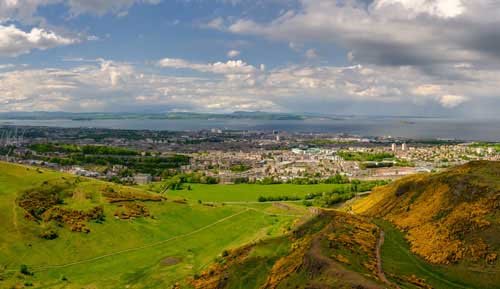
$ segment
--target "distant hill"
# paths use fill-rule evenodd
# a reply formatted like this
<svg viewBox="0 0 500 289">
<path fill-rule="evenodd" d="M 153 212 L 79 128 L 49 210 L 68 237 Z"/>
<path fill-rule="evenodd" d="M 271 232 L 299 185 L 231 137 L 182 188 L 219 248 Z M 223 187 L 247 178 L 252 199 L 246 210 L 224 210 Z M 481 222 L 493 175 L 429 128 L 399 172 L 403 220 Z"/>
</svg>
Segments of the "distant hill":
<svg viewBox="0 0 500 289">
<path fill-rule="evenodd" d="M 405 178 L 386 186 L 375 189 L 370 196 L 354 205 L 353 210 L 358 213 L 387 220 L 391 222 L 406 233 L 412 251 L 431 263 L 438 264 L 447 264 L 462 263 L 468 266 L 487 266 L 497 263 L 500 245 L 500 162 L 478 161 L 459 166 L 438 174 L 421 174 Z"/>
<path fill-rule="evenodd" d="M 301 120 L 313 118 L 325 118 L 338 119 L 334 117 L 331 117 L 307 114 L 279 113 L 255 111 L 238 111 L 231 113 L 208 113 L 186 112 L 147 113 L 141 113 L 125 112 L 121 113 L 105 112 L 73 113 L 69 112 L 6 112 L 0 113 L 0 119 L 35 120 L 48 120 L 63 119 L 79 121 L 85 120 L 126 119 L 212 119 L 243 119 L 266 120 Z"/>
</svg>

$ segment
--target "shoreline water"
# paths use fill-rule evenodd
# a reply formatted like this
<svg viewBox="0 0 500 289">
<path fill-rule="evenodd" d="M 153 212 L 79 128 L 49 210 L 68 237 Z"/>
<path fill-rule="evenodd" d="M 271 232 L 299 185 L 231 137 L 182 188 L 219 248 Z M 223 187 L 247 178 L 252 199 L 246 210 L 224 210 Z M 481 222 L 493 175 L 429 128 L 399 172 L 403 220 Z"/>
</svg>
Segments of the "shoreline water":
<svg viewBox="0 0 500 289">
<path fill-rule="evenodd" d="M 127 129 L 134 130 L 185 131 L 195 131 L 214 128 L 232 130 L 268 131 L 273 130 L 292 132 L 331 133 L 343 133 L 362 136 L 388 136 L 415 139 L 452 139 L 482 141 L 500 141 L 500 122 L 490 121 L 469 121 L 453 119 L 419 119 L 415 118 L 407 119 L 390 118 L 384 119 L 346 119 L 332 120 L 318 119 L 296 120 L 264 120 L 246 119 L 216 120 L 182 119 L 105 119 L 76 120 L 64 119 L 42 120 L 0 119 L 0 125 L 17 126 L 29 126 L 75 128 Z"/>
</svg>

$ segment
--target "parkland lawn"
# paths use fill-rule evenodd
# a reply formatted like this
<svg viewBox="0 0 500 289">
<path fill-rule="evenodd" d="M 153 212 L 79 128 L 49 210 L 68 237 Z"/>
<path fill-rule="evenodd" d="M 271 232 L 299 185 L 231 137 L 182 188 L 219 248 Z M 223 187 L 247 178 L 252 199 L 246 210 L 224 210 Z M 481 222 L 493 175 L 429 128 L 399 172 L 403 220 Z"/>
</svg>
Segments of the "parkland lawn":
<svg viewBox="0 0 500 289">
<path fill-rule="evenodd" d="M 250 242 L 281 235 L 291 228 L 296 220 L 308 213 L 304 207 L 291 205 L 280 208 L 271 204 L 247 205 L 210 205 L 200 204 L 196 201 L 184 203 L 173 201 L 167 194 L 168 200 L 160 202 L 143 202 L 153 217 L 143 217 L 130 220 L 115 219 L 113 213 L 117 205 L 108 203 L 100 194 L 104 186 L 111 186 L 116 190 L 135 190 L 144 194 L 141 190 L 83 178 L 75 189 L 78 193 L 64 201 L 64 206 L 79 209 L 100 205 L 104 206 L 105 220 L 102 224 L 89 222 L 90 233 L 71 232 L 66 226 L 58 228 L 58 239 L 46 240 L 39 237 L 42 226 L 25 218 L 23 209 L 17 205 L 16 199 L 23 191 L 40 186 L 43 182 L 57 180 L 70 180 L 76 177 L 55 172 L 0 162 L 0 288 L 10 288 L 17 285 L 33 284 L 32 288 L 168 288 L 178 282 L 185 287 L 189 277 L 201 272 L 225 250 L 238 247 Z M 251 193 L 252 187 L 234 186 L 240 190 L 227 189 L 223 186 L 193 185 L 193 191 L 177 191 L 177 196 L 195 193 L 186 197 L 194 200 L 215 201 L 255 201 L 262 192 L 273 193 L 272 188 L 281 188 L 280 195 L 290 191 L 291 185 L 259 186 L 270 190 Z M 22 275 L 19 269 L 22 264 L 27 265 L 33 276 Z M 82 200 L 75 197 L 83 192 L 93 195 L 91 199 Z M 304 194 L 311 192 L 300 185 L 293 193 Z"/>
<path fill-rule="evenodd" d="M 281 196 L 296 197 L 303 199 L 307 194 L 311 193 L 328 192 L 338 188 L 349 187 L 349 184 L 323 184 L 305 185 L 283 184 L 264 185 L 258 184 L 215 184 L 211 185 L 203 184 L 184 184 L 182 190 L 168 190 L 166 193 L 167 196 L 180 197 L 195 201 L 200 200 L 204 202 L 257 202 L 260 196 L 267 197 L 277 197 Z M 192 190 L 187 190 L 189 185 Z M 143 186 L 144 189 L 149 186 Z"/>
</svg>

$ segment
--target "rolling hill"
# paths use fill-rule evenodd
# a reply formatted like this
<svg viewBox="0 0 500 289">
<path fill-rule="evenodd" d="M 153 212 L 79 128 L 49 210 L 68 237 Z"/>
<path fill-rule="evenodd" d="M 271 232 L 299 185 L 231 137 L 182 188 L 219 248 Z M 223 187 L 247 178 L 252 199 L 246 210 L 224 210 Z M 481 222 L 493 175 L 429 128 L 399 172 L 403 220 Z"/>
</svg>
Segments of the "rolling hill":
<svg viewBox="0 0 500 289">
<path fill-rule="evenodd" d="M 42 169 L 0 162 L 0 259 L 0 288 L 169 288 L 176 285 L 189 286 L 185 281 L 188 277 L 201 272 L 225 250 L 239 247 L 253 241 L 279 236 L 294 226 L 295 221 L 308 214 L 305 208 L 291 204 L 284 208 L 270 204 L 244 205 L 201 204 L 197 202 L 150 193 L 140 189 L 113 184 Z"/>
<path fill-rule="evenodd" d="M 500 162 L 471 162 L 440 173 L 413 175 L 375 189 L 369 196 L 349 203 L 350 211 L 346 212 L 331 209 L 307 208 L 295 203 L 253 203 L 254 192 L 242 187 L 213 187 L 195 186 L 192 190 L 166 196 L 148 192 L 145 188 L 132 188 L 29 167 L 0 163 L 0 220 L 5 226 L 0 227 L 0 288 L 194 288 L 198 289 L 267 288 L 358 288 L 493 289 L 500 288 L 500 267 L 497 256 L 500 252 Z"/>
</svg>

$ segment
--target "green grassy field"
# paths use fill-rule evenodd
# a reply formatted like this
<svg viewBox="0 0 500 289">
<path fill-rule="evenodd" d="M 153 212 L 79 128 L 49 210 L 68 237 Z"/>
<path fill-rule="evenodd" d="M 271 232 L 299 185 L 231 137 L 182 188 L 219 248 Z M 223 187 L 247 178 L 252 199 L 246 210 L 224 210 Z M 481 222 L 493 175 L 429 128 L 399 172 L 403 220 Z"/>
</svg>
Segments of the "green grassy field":
<svg viewBox="0 0 500 289">
<path fill-rule="evenodd" d="M 412 254 L 402 232 L 396 229 L 393 225 L 386 221 L 378 220 L 376 223 L 385 231 L 385 240 L 382 251 L 383 268 L 387 277 L 398 284 L 403 288 L 420 288 L 395 277 L 408 276 L 414 275 L 425 280 L 426 283 L 436 288 L 444 289 L 499 288 L 496 279 L 497 273 L 493 272 L 486 272 L 472 271 L 462 264 L 447 266 L 441 266 L 429 264 L 417 256 Z"/>
<path fill-rule="evenodd" d="M 180 197 L 195 201 L 199 200 L 207 202 L 257 202 L 260 196 L 268 197 L 289 196 L 302 198 L 306 195 L 310 193 L 327 192 L 340 187 L 349 186 L 349 184 L 326 184 L 304 185 L 282 184 L 269 185 L 251 184 L 217 185 L 195 184 L 190 184 L 191 190 L 184 189 L 182 190 L 170 190 L 167 192 L 167 196 L 171 196 Z"/>
<path fill-rule="evenodd" d="M 79 209 L 86 209 L 98 204 L 104 206 L 105 220 L 102 224 L 89 222 L 90 233 L 71 232 L 68 228 L 58 228 L 59 237 L 54 240 L 46 240 L 39 237 L 40 225 L 24 218 L 24 210 L 16 204 L 16 199 L 22 191 L 39 186 L 44 182 L 64 179 L 73 180 L 74 176 L 10 164 L 0 163 L 0 249 L 0 288 L 10 288 L 14 286 L 32 283 L 34 288 L 167 288 L 177 282 L 186 285 L 185 279 L 206 268 L 225 249 L 238 247 L 249 242 L 280 235 L 292 226 L 294 221 L 305 214 L 305 208 L 291 205 L 283 208 L 271 204 L 227 205 L 206 206 L 193 201 L 184 204 L 169 200 L 161 202 L 144 202 L 154 218 L 137 218 L 133 220 L 118 220 L 112 215 L 117 205 L 106 202 L 99 192 L 103 186 L 111 186 L 118 191 L 122 190 L 144 192 L 138 189 L 123 187 L 93 180 L 82 179 L 74 189 L 75 192 L 91 194 L 93 198 L 81 200 L 74 197 L 65 201 L 63 206 Z M 26 264 L 35 275 L 26 276 L 19 273 L 20 264 Z M 230 200 L 238 201 L 255 200 L 247 195 L 239 197 L 231 195 Z M 194 191 L 203 195 L 202 187 L 195 186 Z M 212 194 L 205 192 L 208 197 Z"/>
</svg>

